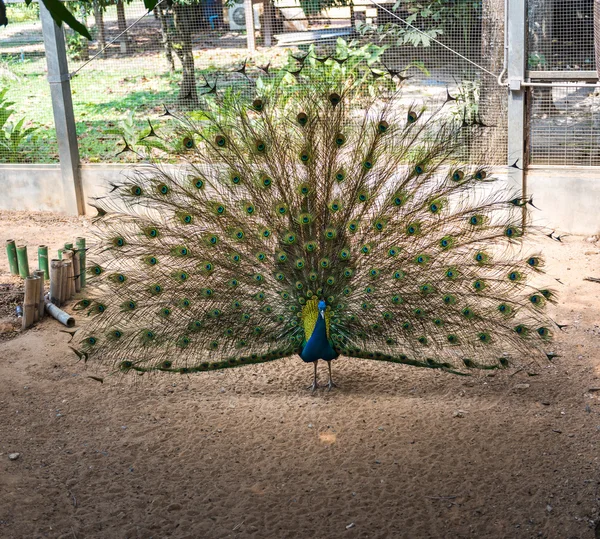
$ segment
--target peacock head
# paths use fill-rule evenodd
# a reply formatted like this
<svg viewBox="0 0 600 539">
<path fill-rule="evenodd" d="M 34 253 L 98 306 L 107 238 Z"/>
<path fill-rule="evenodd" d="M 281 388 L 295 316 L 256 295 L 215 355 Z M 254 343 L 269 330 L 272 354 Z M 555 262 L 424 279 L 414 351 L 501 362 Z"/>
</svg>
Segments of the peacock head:
<svg viewBox="0 0 600 539">
<path fill-rule="evenodd" d="M 326 308 L 326 303 L 324 300 L 320 300 L 322 301 L 319 301 L 318 306 L 319 311 L 322 317 L 324 317 L 324 315 Z"/>
</svg>

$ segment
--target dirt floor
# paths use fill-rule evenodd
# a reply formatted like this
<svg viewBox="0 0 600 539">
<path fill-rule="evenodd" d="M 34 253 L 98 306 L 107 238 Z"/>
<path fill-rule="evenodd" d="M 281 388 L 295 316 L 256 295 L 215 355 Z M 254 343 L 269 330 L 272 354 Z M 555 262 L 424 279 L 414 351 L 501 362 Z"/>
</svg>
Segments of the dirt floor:
<svg viewBox="0 0 600 539">
<path fill-rule="evenodd" d="M 306 392 L 312 369 L 296 359 L 186 377 L 172 375 L 107 377 L 102 384 L 88 376 L 98 374 L 76 362 L 61 326 L 50 318 L 24 333 L 12 332 L 18 280 L 8 276 L 5 252 L 0 253 L 0 322 L 4 338 L 0 343 L 0 533 L 2 538 L 270 538 L 530 538 L 583 539 L 600 537 L 599 445 L 600 435 L 600 284 L 583 280 L 587 276 L 600 277 L 600 246 L 589 238 L 565 237 L 562 242 L 547 240 L 540 246 L 549 261 L 549 273 L 560 278 L 560 305 L 551 309 L 556 322 L 569 325 L 558 336 L 553 348 L 561 357 L 523 369 L 463 377 L 406 367 L 346 359 L 335 362 L 338 390 Z M 88 221 L 47 214 L 0 212 L 0 236 L 27 242 L 33 250 L 41 242 L 54 248 L 88 231 Z"/>
</svg>

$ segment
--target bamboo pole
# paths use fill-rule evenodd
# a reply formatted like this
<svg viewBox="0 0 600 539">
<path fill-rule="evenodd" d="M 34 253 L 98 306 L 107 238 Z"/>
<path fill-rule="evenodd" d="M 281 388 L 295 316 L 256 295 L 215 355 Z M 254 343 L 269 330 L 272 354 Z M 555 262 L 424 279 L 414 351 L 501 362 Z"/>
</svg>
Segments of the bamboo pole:
<svg viewBox="0 0 600 539">
<path fill-rule="evenodd" d="M 28 329 L 33 323 L 36 310 L 36 293 L 37 289 L 35 283 L 36 278 L 29 276 L 25 277 L 25 292 L 23 310 L 22 329 Z"/>
<path fill-rule="evenodd" d="M 15 244 L 15 240 L 10 239 L 6 241 L 6 248 L 9 265 L 10 273 L 13 275 L 18 275 L 19 273 L 18 266 L 17 253 Z"/>
<path fill-rule="evenodd" d="M 27 252 L 27 246 L 17 246 L 16 249 L 19 268 L 19 275 L 24 279 L 29 276 L 29 268 Z"/>
<path fill-rule="evenodd" d="M 80 260 L 80 280 L 81 288 L 85 288 L 86 284 L 86 239 L 83 237 L 77 237 L 76 240 L 77 253 L 78 253 Z"/>
<path fill-rule="evenodd" d="M 44 303 L 45 305 L 44 294 L 45 272 L 42 270 L 38 270 L 33 273 L 40 278 L 40 288 L 39 293 L 38 310 L 39 314 L 38 319 L 41 320 L 44 315 Z"/>
<path fill-rule="evenodd" d="M 61 307 L 69 298 L 69 293 L 68 272 L 67 262 L 63 261 L 62 264 L 61 288 Z"/>
<path fill-rule="evenodd" d="M 45 245 L 39 245 L 38 248 L 38 266 L 40 271 L 41 269 L 44 273 L 44 279 L 47 280 L 49 279 L 48 251 L 48 247 Z"/>
<path fill-rule="evenodd" d="M 75 324 L 75 319 L 65 312 L 60 309 L 55 305 L 46 300 L 45 305 L 46 311 L 52 316 L 67 327 L 73 327 Z"/>
<path fill-rule="evenodd" d="M 80 270 L 80 259 L 79 254 L 77 250 L 72 250 L 73 255 L 72 258 L 74 277 L 75 292 L 77 293 L 81 291 Z"/>
<path fill-rule="evenodd" d="M 66 266 L 66 291 L 65 289 L 66 294 L 65 301 L 70 300 L 75 293 L 75 288 L 73 275 L 73 265 L 72 260 L 67 260 L 62 263 Z"/>
<path fill-rule="evenodd" d="M 36 323 L 39 319 L 39 305 L 38 300 L 39 302 L 40 288 L 40 279 L 35 273 L 32 275 L 34 284 L 34 289 L 33 293 L 34 295 L 33 302 L 34 300 L 33 322 Z"/>
<path fill-rule="evenodd" d="M 50 265 L 50 301 L 55 305 L 60 306 L 61 304 L 62 271 L 62 262 L 57 259 L 52 259 Z"/>
<path fill-rule="evenodd" d="M 63 253 L 64 249 L 60 248 L 62 249 L 58 249 L 58 259 L 61 260 L 63 259 Z"/>
<path fill-rule="evenodd" d="M 69 250 L 64 252 L 63 256 L 65 260 L 68 264 L 68 298 L 66 299 L 71 299 L 75 295 L 76 291 L 75 281 L 74 274 L 75 276 L 74 270 L 73 255 L 73 251 Z"/>
</svg>

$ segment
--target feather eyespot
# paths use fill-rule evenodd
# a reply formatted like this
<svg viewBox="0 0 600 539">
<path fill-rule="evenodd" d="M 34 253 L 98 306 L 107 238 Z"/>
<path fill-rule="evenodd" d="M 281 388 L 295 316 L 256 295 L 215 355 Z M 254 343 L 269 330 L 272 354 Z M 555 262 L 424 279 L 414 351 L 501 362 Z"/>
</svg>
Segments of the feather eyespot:
<svg viewBox="0 0 600 539">
<path fill-rule="evenodd" d="M 334 92 L 329 95 L 328 98 L 329 101 L 333 107 L 337 106 L 341 101 L 341 96 L 338 94 Z"/>
<path fill-rule="evenodd" d="M 464 172 L 461 170 L 457 170 L 453 172 L 452 176 L 452 180 L 456 182 L 457 182 L 461 181 L 464 177 Z"/>
<path fill-rule="evenodd" d="M 227 138 L 223 135 L 217 135 L 215 138 L 215 143 L 218 147 L 222 148 L 226 147 L 227 143 Z"/>
<path fill-rule="evenodd" d="M 308 122 L 308 117 L 306 113 L 302 112 L 300 112 L 296 117 L 298 124 L 302 126 L 303 128 Z"/>
<path fill-rule="evenodd" d="M 379 122 L 377 126 L 377 131 L 382 134 L 388 131 L 389 126 L 388 122 L 387 122 L 383 120 Z"/>
<path fill-rule="evenodd" d="M 252 108 L 257 112 L 262 112 L 264 109 L 264 103 L 262 99 L 258 98 L 257 98 L 253 100 L 252 104 Z"/>
</svg>

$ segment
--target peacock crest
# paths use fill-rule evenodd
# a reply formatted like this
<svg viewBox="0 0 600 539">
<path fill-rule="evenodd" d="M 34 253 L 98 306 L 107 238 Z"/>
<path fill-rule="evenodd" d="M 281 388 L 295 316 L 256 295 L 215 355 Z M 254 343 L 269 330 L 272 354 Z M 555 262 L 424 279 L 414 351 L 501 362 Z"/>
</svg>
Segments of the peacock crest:
<svg viewBox="0 0 600 539">
<path fill-rule="evenodd" d="M 87 359 L 100 361 L 122 371 L 160 371 L 190 373 L 264 362 L 299 354 L 305 361 L 330 360 L 340 355 L 393 362 L 457 372 L 475 368 L 501 368 L 533 351 L 540 353 L 553 332 L 543 306 L 555 299 L 554 291 L 536 286 L 536 274 L 543 273 L 543 257 L 522 252 L 524 200 L 497 181 L 486 167 L 460 164 L 456 159 L 465 127 L 444 105 L 432 111 L 420 106 L 400 107 L 396 91 L 387 86 L 365 91 L 364 78 L 347 75 L 332 81 L 321 76 L 322 62 L 303 62 L 303 73 L 275 75 L 250 98 L 212 92 L 200 121 L 182 118 L 178 143 L 187 159 L 180 167 L 155 164 L 141 166 L 97 201 L 97 244 L 88 270 L 94 293 L 77 305 L 90 316 L 78 351 Z"/>
</svg>

